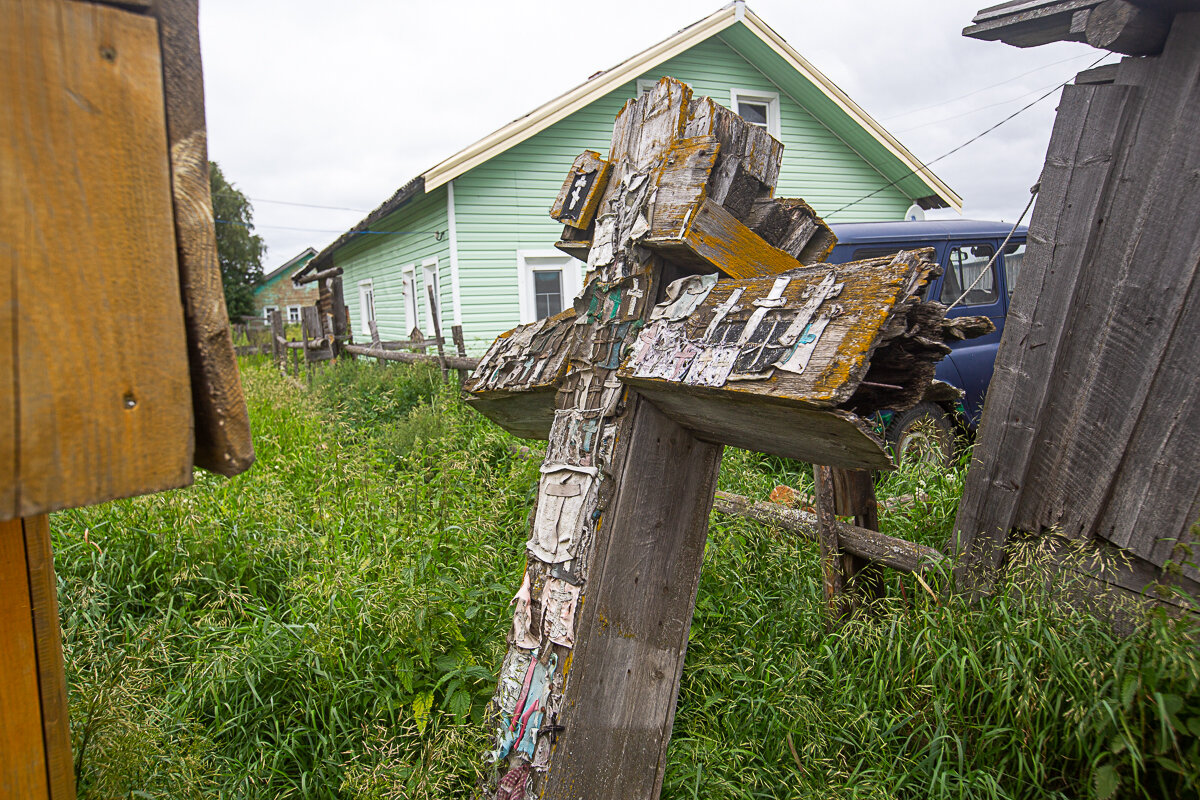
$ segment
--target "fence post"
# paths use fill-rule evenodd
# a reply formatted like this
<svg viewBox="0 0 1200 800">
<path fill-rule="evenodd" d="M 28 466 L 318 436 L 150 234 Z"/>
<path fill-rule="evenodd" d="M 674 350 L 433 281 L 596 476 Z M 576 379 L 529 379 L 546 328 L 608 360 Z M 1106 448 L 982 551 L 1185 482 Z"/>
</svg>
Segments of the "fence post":
<svg viewBox="0 0 1200 800">
<path fill-rule="evenodd" d="M 427 292 L 434 331 L 438 356 L 444 382 L 448 381 L 448 371 L 446 363 L 444 347 L 444 340 L 441 332 L 439 316 L 440 316 L 440 311 L 433 287 L 434 286 L 427 286 Z"/>
<path fill-rule="evenodd" d="M 461 325 L 454 325 L 451 329 L 453 340 L 456 346 L 457 354 L 461 357 L 466 357 L 465 338 L 464 340 L 463 329 Z M 465 383 L 469 376 L 469 370 L 459 368 L 458 373 L 460 388 Z"/>
</svg>

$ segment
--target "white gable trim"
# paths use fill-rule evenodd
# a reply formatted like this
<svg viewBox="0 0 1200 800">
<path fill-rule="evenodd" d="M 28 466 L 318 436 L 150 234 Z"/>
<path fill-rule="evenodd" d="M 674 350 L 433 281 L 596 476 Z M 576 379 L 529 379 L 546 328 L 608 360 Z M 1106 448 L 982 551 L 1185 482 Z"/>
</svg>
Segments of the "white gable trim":
<svg viewBox="0 0 1200 800">
<path fill-rule="evenodd" d="M 844 111 L 913 172 L 934 188 L 953 209 L 961 213 L 963 199 L 923 164 L 882 126 L 829 79 L 751 11 L 747 8 L 742 23 L 802 75 L 815 85 Z"/>
<path fill-rule="evenodd" d="M 669 38 L 627 60 L 503 127 L 433 167 L 423 175 L 426 193 L 485 162 L 547 128 L 656 66 L 678 55 L 739 21 L 737 3 L 720 10 Z"/>
<path fill-rule="evenodd" d="M 651 69 L 739 22 L 765 43 L 795 70 L 807 79 L 907 167 L 932 187 L 955 210 L 961 211 L 963 199 L 922 163 L 863 109 L 741 2 L 735 2 L 512 122 L 441 162 L 422 175 L 427 193 L 542 131 Z"/>
</svg>

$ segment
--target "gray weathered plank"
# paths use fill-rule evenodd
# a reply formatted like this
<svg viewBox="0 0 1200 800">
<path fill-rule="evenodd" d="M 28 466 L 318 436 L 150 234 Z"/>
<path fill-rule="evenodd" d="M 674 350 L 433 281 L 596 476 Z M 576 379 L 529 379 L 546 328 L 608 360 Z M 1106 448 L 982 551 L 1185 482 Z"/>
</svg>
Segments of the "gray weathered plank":
<svg viewBox="0 0 1200 800">
<path fill-rule="evenodd" d="M 1095 265 L 1079 288 L 1073 307 L 1063 323 L 1071 333 L 1059 350 L 1056 369 L 1057 389 L 1041 424 L 1043 444 L 1030 470 L 1030 480 L 1042 489 L 1034 518 L 1044 526 L 1058 525 L 1069 538 L 1089 536 L 1118 476 L 1131 431 L 1140 412 L 1169 333 L 1181 310 L 1183 293 L 1177 290 L 1182 258 L 1193 248 L 1197 231 L 1185 209 L 1200 209 L 1200 188 L 1190 185 L 1190 168 L 1200 167 L 1200 144 L 1194 134 L 1200 123 L 1200 98 L 1195 76 L 1200 65 L 1200 50 L 1194 47 L 1200 16 L 1195 16 L 1191 26 L 1179 26 L 1153 71 L 1143 71 L 1143 100 L 1137 121 L 1114 167 L 1120 170 L 1120 191 L 1111 191 L 1112 204 L 1104 218 L 1111 222 L 1092 234 L 1091 261 Z M 1118 532 L 1116 545 L 1127 542 Z"/>
<path fill-rule="evenodd" d="M 1014 523 L 1025 483 L 1025 469 L 1038 443 L 1036 420 L 1047 399 L 1054 367 L 1054 355 L 1065 332 L 1060 319 L 1064 309 L 1070 306 L 1087 254 L 1087 234 L 1098 215 L 1117 143 L 1136 108 L 1128 86 L 1065 87 L 1041 178 L 1040 196 L 1031 220 L 1022 280 L 1013 295 L 989 390 L 975 452 L 976 461 L 969 472 L 955 525 L 958 551 L 966 554 L 965 566 L 987 570 L 997 566 L 1002 556 L 1001 546 Z"/>
<path fill-rule="evenodd" d="M 604 578 L 593 583 L 578 622 L 577 646 L 563 704 L 572 711 L 566 730 L 561 733 L 544 797 L 556 800 L 579 797 L 652 798 L 659 794 L 707 533 L 707 524 L 723 447 L 699 441 L 643 400 L 638 400 L 628 450 L 637 456 L 625 458 L 609 512 L 610 522 L 598 529 L 592 572 Z"/>
</svg>

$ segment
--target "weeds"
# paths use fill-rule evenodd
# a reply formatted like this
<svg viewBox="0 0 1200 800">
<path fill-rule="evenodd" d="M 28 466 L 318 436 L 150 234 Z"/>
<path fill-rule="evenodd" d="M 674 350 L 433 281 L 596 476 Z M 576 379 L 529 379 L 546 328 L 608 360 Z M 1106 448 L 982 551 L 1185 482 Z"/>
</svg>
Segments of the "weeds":
<svg viewBox="0 0 1200 800">
<path fill-rule="evenodd" d="M 460 403 L 435 370 L 349 365 L 323 371 L 311 393 L 259 363 L 243 371 L 259 460 L 250 472 L 229 481 L 198 473 L 195 487 L 53 516 L 80 797 L 441 798 L 466 796 L 486 747 L 479 720 L 500 663 L 542 445 L 518 442 Z M 889 593 L 876 610 L 831 633 L 824 632 L 815 546 L 785 531 L 714 514 L 667 767 L 664 798 L 1046 798 L 1195 796 L 1200 759 L 1200 664 L 1190 624 L 1154 616 L 1131 637 L 1119 638 L 1088 612 L 1046 596 L 1047 580 L 1034 568 L 1014 571 L 987 604 L 972 604 L 949 592 L 934 598 L 888 574 Z M 880 493 L 920 498 L 884 514 L 884 530 L 940 548 L 950 531 L 963 473 L 915 468 L 882 478 Z M 803 464 L 727 449 L 720 488 L 762 498 L 779 482 L 811 491 L 811 473 Z"/>
</svg>

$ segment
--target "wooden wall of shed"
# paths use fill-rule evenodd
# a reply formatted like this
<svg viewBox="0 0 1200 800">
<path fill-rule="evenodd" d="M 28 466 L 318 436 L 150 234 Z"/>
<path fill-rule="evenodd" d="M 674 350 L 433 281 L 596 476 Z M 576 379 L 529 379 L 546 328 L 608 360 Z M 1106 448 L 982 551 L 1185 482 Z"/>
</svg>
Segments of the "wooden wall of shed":
<svg viewBox="0 0 1200 800">
<path fill-rule="evenodd" d="M 964 575 L 978 581 L 1001 562 L 1009 530 L 1057 529 L 1071 539 L 1100 539 L 1124 549 L 1133 563 L 1113 580 L 1132 589 L 1161 577 L 1196 590 L 1200 571 L 1186 563 L 1177 577 L 1165 566 L 1186 559 L 1200 510 L 1200 397 L 1196 353 L 1200 328 L 1200 136 L 1200 14 L 1178 15 L 1162 56 L 1124 59 L 1112 84 L 1066 87 L 1050 145 L 1021 281 L 1013 299 L 986 404 L 973 467 L 968 476 L 956 527 L 965 556 Z"/>
</svg>

